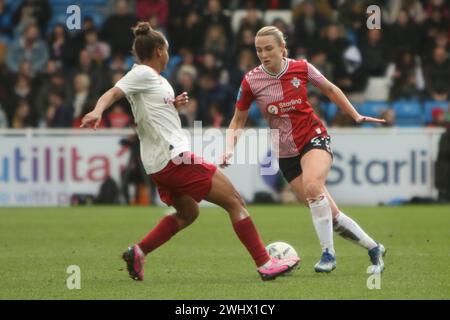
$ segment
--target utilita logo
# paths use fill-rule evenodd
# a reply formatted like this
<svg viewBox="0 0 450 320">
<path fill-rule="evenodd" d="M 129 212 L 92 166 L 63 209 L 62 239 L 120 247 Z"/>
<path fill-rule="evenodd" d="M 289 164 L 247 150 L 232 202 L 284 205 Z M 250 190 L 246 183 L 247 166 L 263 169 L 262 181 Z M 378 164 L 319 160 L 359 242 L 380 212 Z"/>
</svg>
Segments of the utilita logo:
<svg viewBox="0 0 450 320">
<path fill-rule="evenodd" d="M 18 147 L 13 148 L 9 153 L 0 154 L 0 183 L 14 182 L 21 183 L 43 183 L 64 182 L 68 180 L 77 182 L 90 181 L 96 182 L 103 181 L 106 177 L 110 175 L 111 167 L 110 161 L 107 156 L 99 154 L 91 155 L 87 157 L 81 155 L 76 146 L 71 147 L 57 146 L 40 147 L 32 146 L 30 148 Z"/>
</svg>

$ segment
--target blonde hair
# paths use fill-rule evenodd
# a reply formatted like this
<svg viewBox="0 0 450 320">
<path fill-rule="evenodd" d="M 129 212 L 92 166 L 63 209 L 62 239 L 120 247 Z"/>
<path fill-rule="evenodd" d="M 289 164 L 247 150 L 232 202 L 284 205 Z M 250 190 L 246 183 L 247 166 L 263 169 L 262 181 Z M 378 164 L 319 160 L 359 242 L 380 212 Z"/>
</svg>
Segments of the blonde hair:
<svg viewBox="0 0 450 320">
<path fill-rule="evenodd" d="M 283 56 L 283 57 L 287 57 L 288 56 L 288 52 L 286 46 L 286 40 L 284 34 L 277 27 L 273 26 L 266 26 L 262 28 L 257 32 L 256 37 L 263 36 L 274 36 L 279 45 L 284 45 Z"/>
</svg>

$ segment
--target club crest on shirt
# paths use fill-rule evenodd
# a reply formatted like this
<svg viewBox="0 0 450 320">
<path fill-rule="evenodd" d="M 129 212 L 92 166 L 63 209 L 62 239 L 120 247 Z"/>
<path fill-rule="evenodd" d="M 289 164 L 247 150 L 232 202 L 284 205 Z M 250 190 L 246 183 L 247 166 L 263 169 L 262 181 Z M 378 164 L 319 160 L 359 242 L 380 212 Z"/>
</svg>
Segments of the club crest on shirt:
<svg viewBox="0 0 450 320">
<path fill-rule="evenodd" d="M 297 77 L 294 77 L 291 82 L 294 87 L 299 88 L 299 87 L 301 84 L 300 78 L 299 80 Z"/>
<path fill-rule="evenodd" d="M 269 105 L 267 108 L 268 113 L 275 115 L 277 115 L 279 112 L 279 110 L 277 106 L 273 105 Z"/>
</svg>

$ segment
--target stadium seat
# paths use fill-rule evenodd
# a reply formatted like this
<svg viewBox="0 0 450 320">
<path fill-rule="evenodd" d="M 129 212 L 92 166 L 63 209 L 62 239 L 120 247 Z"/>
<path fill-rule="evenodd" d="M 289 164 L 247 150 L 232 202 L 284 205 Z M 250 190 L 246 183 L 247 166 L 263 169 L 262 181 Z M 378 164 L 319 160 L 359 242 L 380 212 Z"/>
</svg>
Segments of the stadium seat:
<svg viewBox="0 0 450 320">
<path fill-rule="evenodd" d="M 368 79 L 368 83 L 365 92 L 365 100 L 368 101 L 386 101 L 389 97 L 389 91 L 388 82 L 387 78 L 383 77 L 371 77 Z"/>
<path fill-rule="evenodd" d="M 392 105 L 396 115 L 396 119 L 395 124 L 399 126 L 421 126 L 423 122 L 422 111 L 422 107 L 420 103 L 416 101 L 397 101 Z"/>
<path fill-rule="evenodd" d="M 385 101 L 367 101 L 361 105 L 360 108 L 360 113 L 363 115 L 371 117 L 380 117 L 383 112 L 384 111 L 390 108 L 389 102 Z"/>
<path fill-rule="evenodd" d="M 329 103 L 325 103 L 321 104 L 321 108 L 324 112 L 325 116 L 325 120 L 329 123 L 333 120 L 336 115 L 338 111 L 338 109 L 337 105 L 333 102 L 327 102 Z"/>
<path fill-rule="evenodd" d="M 450 101 L 439 101 L 429 100 L 424 103 L 424 121 L 427 125 L 433 121 L 432 114 L 433 110 L 436 109 L 440 109 L 444 111 L 445 112 L 449 110 L 450 105 Z"/>
<path fill-rule="evenodd" d="M 292 24 L 292 10 L 267 10 L 264 15 L 264 20 L 266 24 L 271 25 L 275 19 L 279 18 L 285 22 L 288 26 Z"/>
</svg>

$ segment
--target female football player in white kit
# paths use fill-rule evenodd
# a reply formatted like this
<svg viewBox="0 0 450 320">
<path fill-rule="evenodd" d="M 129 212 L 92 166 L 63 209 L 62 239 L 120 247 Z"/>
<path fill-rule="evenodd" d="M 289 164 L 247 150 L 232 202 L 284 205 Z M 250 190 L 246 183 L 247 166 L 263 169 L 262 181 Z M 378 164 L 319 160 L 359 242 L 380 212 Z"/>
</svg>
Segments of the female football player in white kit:
<svg viewBox="0 0 450 320">
<path fill-rule="evenodd" d="M 198 202 L 204 199 L 220 206 L 228 212 L 235 232 L 252 257 L 257 267 L 257 271 L 263 280 L 270 280 L 291 270 L 300 263 L 298 258 L 279 260 L 269 256 L 245 206 L 244 201 L 225 175 L 212 164 L 208 163 L 191 153 L 188 139 L 183 133 L 177 109 L 185 105 L 189 101 L 186 91 L 175 98 L 173 89 L 167 80 L 159 74 L 166 68 L 169 59 L 168 43 L 163 34 L 152 29 L 149 23 L 140 21 L 134 29 L 135 39 L 133 45 L 133 51 L 139 63 L 134 65 L 130 71 L 99 99 L 93 111 L 84 116 L 81 126 L 96 129 L 101 120 L 102 113 L 117 100 L 125 96 L 130 103 L 136 125 L 136 130 L 140 140 L 142 162 L 146 171 L 157 185 L 161 200 L 177 209 L 175 213 L 165 216 L 140 242 L 129 247 L 123 254 L 130 277 L 135 280 L 143 280 L 145 256 L 166 242 L 179 231 L 194 222 L 199 213 Z"/>
<path fill-rule="evenodd" d="M 333 156 L 330 146 L 330 138 L 326 129 L 309 104 L 307 94 L 307 83 L 310 82 L 358 123 L 365 122 L 384 123 L 383 119 L 374 118 L 363 116 L 358 113 L 339 88 L 330 82 L 314 67 L 305 60 L 295 60 L 287 58 L 286 44 L 283 33 L 277 27 L 267 26 L 259 30 L 255 39 L 255 46 L 261 65 L 248 72 L 242 81 L 236 103 L 235 113 L 228 128 L 238 130 L 244 127 L 251 103 L 255 100 L 271 129 L 279 129 L 279 139 L 278 143 L 279 151 L 278 157 L 280 169 L 301 202 L 310 208 L 312 218 L 322 249 L 321 259 L 315 266 L 315 272 L 330 272 L 336 268 L 336 263 L 333 236 L 333 228 L 340 235 L 359 244 L 367 249 L 372 264 L 371 271 L 375 273 L 383 271 L 384 263 L 382 258 L 386 249 L 366 234 L 358 224 L 339 209 L 325 186 L 325 182 L 331 166 Z M 238 131 L 227 138 L 227 151 L 220 160 L 220 167 L 226 167 L 233 154 Z"/>
</svg>

